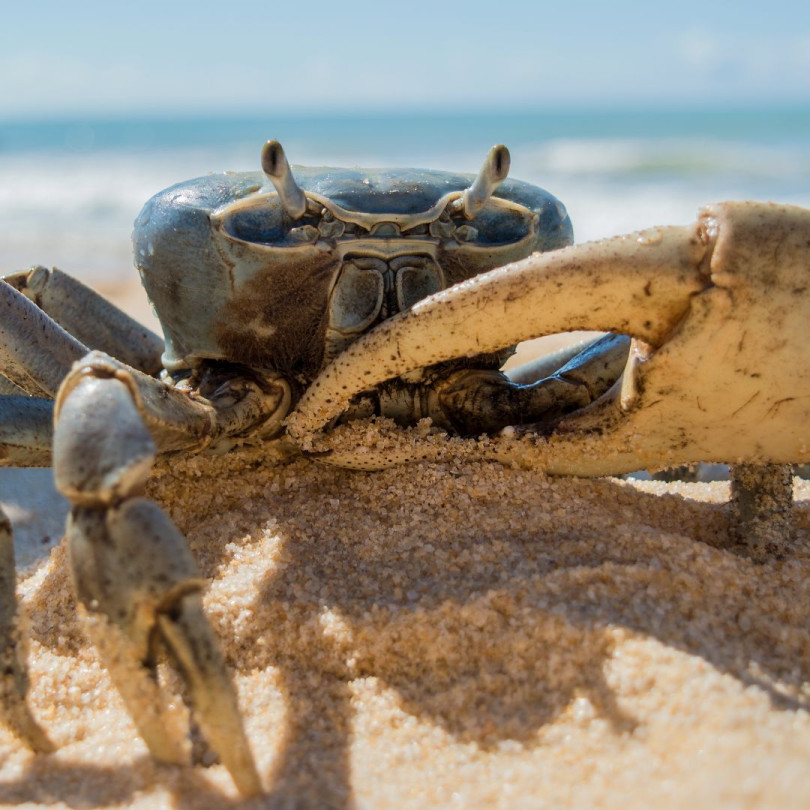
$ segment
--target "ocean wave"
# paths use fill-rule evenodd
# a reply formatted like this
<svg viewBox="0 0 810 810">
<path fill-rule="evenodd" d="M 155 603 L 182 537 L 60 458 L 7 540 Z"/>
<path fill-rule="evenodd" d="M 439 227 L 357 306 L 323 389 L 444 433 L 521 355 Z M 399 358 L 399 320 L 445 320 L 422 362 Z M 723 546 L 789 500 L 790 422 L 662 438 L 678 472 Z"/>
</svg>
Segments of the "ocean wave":
<svg viewBox="0 0 810 810">
<path fill-rule="evenodd" d="M 685 178 L 715 176 L 773 180 L 806 180 L 810 175 L 810 145 L 755 144 L 707 139 L 664 138 L 660 139 L 561 139 L 522 148 L 521 158 L 531 172 L 557 175 L 614 177 L 619 180 L 634 180 L 649 177 Z"/>
<path fill-rule="evenodd" d="M 621 138 L 564 138 L 518 143 L 513 149 L 513 175 L 548 188 L 566 204 L 573 219 L 578 242 L 655 225 L 690 222 L 701 204 L 727 199 L 771 199 L 810 207 L 810 144 L 751 143 L 701 138 Z M 87 153 L 56 149 L 0 154 L 0 272 L 8 272 L 37 263 L 56 265 L 91 281 L 111 281 L 131 273 L 130 238 L 132 223 L 144 202 L 154 193 L 178 181 L 214 170 L 258 170 L 258 144 L 239 143 L 196 145 L 135 152 L 119 148 Z M 360 154 L 348 139 L 329 145 L 311 141 L 300 149 L 288 148 L 293 162 L 346 165 L 416 165 L 474 172 L 487 152 L 471 136 L 456 145 L 433 152 L 423 142 L 395 150 L 380 142 L 371 153 Z"/>
</svg>

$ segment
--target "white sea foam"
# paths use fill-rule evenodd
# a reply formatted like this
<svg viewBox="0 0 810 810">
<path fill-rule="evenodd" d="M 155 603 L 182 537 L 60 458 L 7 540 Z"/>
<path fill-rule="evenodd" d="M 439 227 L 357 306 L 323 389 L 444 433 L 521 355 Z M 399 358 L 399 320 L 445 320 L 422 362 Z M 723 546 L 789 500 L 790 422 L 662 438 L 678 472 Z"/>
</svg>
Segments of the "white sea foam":
<svg viewBox="0 0 810 810">
<path fill-rule="evenodd" d="M 633 177 L 649 175 L 658 176 L 700 177 L 729 175 L 755 179 L 792 178 L 810 175 L 810 152 L 799 145 L 755 144 L 692 137 L 644 139 L 636 138 L 596 139 L 574 138 L 554 140 L 524 149 L 524 157 L 538 169 L 575 175 Z"/>
<path fill-rule="evenodd" d="M 213 167 L 226 166 L 230 155 L 213 150 L 178 151 L 133 155 L 114 151 L 88 155 L 36 153 L 0 157 L 0 272 L 7 272 L 34 264 L 55 265 L 92 282 L 119 281 L 122 273 L 132 273 L 131 240 L 132 224 L 145 201 L 160 189 L 186 178 L 204 174 Z"/>
<path fill-rule="evenodd" d="M 690 222 L 700 205 L 724 199 L 772 199 L 810 207 L 810 145 L 724 141 L 692 138 L 562 138 L 518 144 L 512 150 L 513 175 L 546 187 L 566 203 L 575 225 L 578 242 L 661 224 Z M 92 282 L 116 282 L 133 273 L 130 236 L 133 222 L 146 198 L 177 181 L 214 171 L 258 169 L 258 145 L 235 143 L 222 146 L 144 150 L 111 149 L 83 154 L 68 150 L 0 153 L 0 272 L 9 272 L 37 263 L 57 266 Z M 405 151 L 380 144 L 361 153 L 346 140 L 331 144 L 326 137 L 289 150 L 293 162 L 347 165 L 414 165 L 474 172 L 485 154 L 472 140 L 431 153 L 422 143 L 414 143 Z"/>
</svg>

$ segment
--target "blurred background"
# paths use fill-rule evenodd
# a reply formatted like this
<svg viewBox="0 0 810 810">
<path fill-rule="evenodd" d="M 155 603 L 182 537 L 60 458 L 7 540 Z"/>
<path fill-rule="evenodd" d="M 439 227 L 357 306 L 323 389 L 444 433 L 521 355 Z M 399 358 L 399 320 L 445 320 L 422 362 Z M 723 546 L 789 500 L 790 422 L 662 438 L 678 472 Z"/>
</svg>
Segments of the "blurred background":
<svg viewBox="0 0 810 810">
<path fill-rule="evenodd" d="M 0 34 L 0 275 L 36 264 L 55 265 L 95 285 L 145 322 L 152 318 L 132 267 L 130 237 L 132 223 L 146 199 L 169 184 L 213 171 L 259 169 L 259 149 L 267 138 L 280 138 L 292 163 L 355 166 L 405 165 L 476 172 L 491 144 L 505 142 L 512 151 L 512 175 L 547 187 L 569 207 L 578 242 L 653 225 L 689 223 L 700 204 L 731 198 L 759 198 L 810 206 L 810 8 L 806 0 L 654 3 L 613 0 L 436 3 L 322 2 L 293 3 L 144 0 L 124 3 L 41 0 L 7 5 Z"/>
<path fill-rule="evenodd" d="M 505 142 L 512 150 L 512 175 L 547 187 L 569 207 L 578 242 L 657 224 L 690 222 L 700 204 L 728 198 L 760 198 L 810 205 L 810 5 L 806 2 L 683 2 L 663 5 L 623 0 L 558 3 L 469 0 L 463 4 L 425 2 L 267 3 L 248 0 L 229 6 L 207 0 L 121 3 L 45 1 L 13 4 L 4 11 L 0 43 L 0 274 L 36 264 L 56 265 L 120 297 L 145 318 L 149 312 L 127 282 L 133 280 L 130 239 L 131 225 L 146 198 L 170 184 L 215 170 L 259 170 L 259 149 L 269 137 L 281 139 L 292 163 L 355 166 L 405 165 L 475 172 L 492 143 Z"/>
</svg>

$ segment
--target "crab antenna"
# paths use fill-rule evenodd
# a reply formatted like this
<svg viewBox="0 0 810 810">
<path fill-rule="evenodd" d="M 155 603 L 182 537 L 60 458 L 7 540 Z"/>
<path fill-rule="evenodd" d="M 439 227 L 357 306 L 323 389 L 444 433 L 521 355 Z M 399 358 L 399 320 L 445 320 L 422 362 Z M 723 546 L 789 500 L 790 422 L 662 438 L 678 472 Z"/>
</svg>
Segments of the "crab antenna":
<svg viewBox="0 0 810 810">
<path fill-rule="evenodd" d="M 506 146 L 500 144 L 491 148 L 483 165 L 471 187 L 466 190 L 461 199 L 461 208 L 466 218 L 471 219 L 482 209 L 495 190 L 508 175 L 511 160 L 509 151 Z"/>
<path fill-rule="evenodd" d="M 275 187 L 285 212 L 294 220 L 298 219 L 304 215 L 307 205 L 307 200 L 305 194 L 295 181 L 281 144 L 275 140 L 270 140 L 263 146 L 261 159 L 263 170 Z"/>
</svg>

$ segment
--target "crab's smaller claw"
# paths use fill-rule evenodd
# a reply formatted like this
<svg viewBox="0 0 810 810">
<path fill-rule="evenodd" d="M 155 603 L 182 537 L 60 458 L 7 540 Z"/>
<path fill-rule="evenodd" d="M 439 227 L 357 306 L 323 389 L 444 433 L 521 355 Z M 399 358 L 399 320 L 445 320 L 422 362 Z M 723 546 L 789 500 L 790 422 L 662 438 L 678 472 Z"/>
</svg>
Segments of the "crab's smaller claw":
<svg viewBox="0 0 810 810">
<path fill-rule="evenodd" d="M 243 795 L 255 795 L 261 792 L 261 785 L 243 729 L 237 702 L 218 644 L 204 615 L 199 594 L 186 594 L 172 609 L 157 616 L 160 631 L 186 681 L 194 711 L 206 738 L 225 764 Z"/>
<path fill-rule="evenodd" d="M 7 724 L 31 749 L 43 753 L 54 751 L 54 745 L 34 719 L 26 702 L 28 683 L 28 674 L 20 653 L 20 643 L 15 595 L 15 562 L 11 526 L 5 514 L 0 509 L 0 713 Z"/>
</svg>

